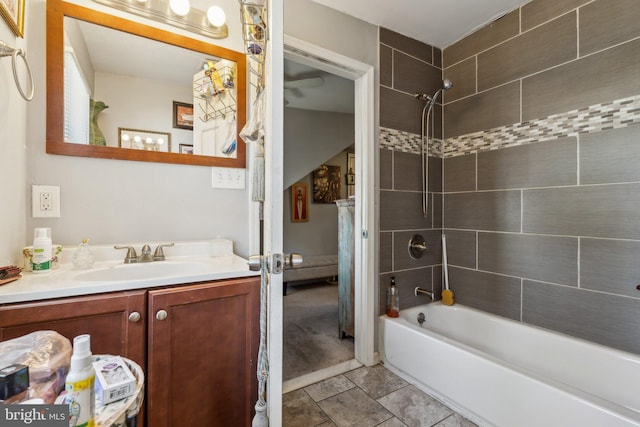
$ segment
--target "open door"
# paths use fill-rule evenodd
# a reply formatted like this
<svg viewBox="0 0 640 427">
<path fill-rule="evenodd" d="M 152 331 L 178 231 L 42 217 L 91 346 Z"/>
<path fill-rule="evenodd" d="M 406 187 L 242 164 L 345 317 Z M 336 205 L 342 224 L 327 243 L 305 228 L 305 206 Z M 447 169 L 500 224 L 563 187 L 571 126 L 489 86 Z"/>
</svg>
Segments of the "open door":
<svg viewBox="0 0 640 427">
<path fill-rule="evenodd" d="M 284 0 L 268 0 L 268 34 L 265 63 L 265 115 L 265 189 L 263 238 L 264 246 L 264 254 L 268 259 L 271 254 L 283 254 L 283 248 L 283 141 L 284 137 L 283 124 L 284 107 L 283 102 L 284 91 L 283 86 L 284 61 L 283 46 L 283 30 L 284 26 L 283 11 Z M 282 426 L 282 389 L 283 297 L 283 274 L 269 273 L 268 300 L 267 335 L 269 362 L 269 374 L 267 386 L 267 403 L 270 426 Z"/>
</svg>

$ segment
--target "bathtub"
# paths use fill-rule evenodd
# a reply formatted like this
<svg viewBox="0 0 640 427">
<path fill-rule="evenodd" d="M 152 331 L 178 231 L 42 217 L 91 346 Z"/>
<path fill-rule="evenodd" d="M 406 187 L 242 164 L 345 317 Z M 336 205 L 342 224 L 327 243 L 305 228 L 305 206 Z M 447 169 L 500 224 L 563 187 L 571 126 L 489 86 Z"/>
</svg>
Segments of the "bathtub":
<svg viewBox="0 0 640 427">
<path fill-rule="evenodd" d="M 439 302 L 403 310 L 399 318 L 380 317 L 379 340 L 383 362 L 390 370 L 481 426 L 518 427 L 591 427 L 640 426 L 640 356 L 628 353 L 527 325 L 460 305 L 444 306 Z M 418 313 L 425 313 L 426 320 L 421 328 L 417 321 Z"/>
</svg>

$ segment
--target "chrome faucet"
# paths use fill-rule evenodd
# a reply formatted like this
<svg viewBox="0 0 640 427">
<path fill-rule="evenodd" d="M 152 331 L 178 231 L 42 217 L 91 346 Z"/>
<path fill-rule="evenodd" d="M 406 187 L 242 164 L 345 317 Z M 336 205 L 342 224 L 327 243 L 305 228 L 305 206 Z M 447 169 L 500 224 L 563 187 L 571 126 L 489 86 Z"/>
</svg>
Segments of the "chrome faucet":
<svg viewBox="0 0 640 427">
<path fill-rule="evenodd" d="M 426 290 L 419 287 L 415 287 L 414 294 L 416 296 L 423 294 L 421 295 L 426 295 L 430 297 L 432 302 L 433 300 L 434 302 L 435 297 L 433 292 L 429 291 Z"/>
</svg>

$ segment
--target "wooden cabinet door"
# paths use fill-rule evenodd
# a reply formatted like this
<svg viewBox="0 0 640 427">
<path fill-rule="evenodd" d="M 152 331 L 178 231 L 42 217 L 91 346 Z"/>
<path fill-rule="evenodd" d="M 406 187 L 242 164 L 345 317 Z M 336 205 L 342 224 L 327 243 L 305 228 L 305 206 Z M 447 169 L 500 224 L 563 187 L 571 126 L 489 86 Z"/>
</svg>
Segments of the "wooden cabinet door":
<svg viewBox="0 0 640 427">
<path fill-rule="evenodd" d="M 147 410 L 148 425 L 155 427 L 205 426 L 209 427 L 224 426 L 250 426 L 257 394 L 256 368 L 259 339 L 259 278 L 246 278 L 149 291 L 148 391 Z"/>
<path fill-rule="evenodd" d="M 120 355 L 135 361 L 144 369 L 146 364 L 146 290 L 75 297 L 0 306 L 0 341 L 11 339 L 40 330 L 54 330 L 68 338 L 73 343 L 73 337 L 86 333 L 91 335 L 91 349 L 93 354 L 107 354 Z M 130 313 L 140 313 L 140 319 L 134 322 L 129 320 Z"/>
</svg>

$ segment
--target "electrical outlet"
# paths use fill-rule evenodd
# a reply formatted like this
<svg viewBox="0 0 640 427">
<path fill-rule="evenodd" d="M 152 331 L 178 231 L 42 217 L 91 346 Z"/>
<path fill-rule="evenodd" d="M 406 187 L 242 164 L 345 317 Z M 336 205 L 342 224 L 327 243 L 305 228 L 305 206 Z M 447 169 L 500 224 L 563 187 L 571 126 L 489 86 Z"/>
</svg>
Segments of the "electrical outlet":
<svg viewBox="0 0 640 427">
<path fill-rule="evenodd" d="M 212 188 L 235 189 L 245 189 L 245 169 L 238 168 L 212 167 Z"/>
<path fill-rule="evenodd" d="M 60 186 L 50 186 L 32 185 L 32 214 L 33 218 L 60 218 Z"/>
</svg>

